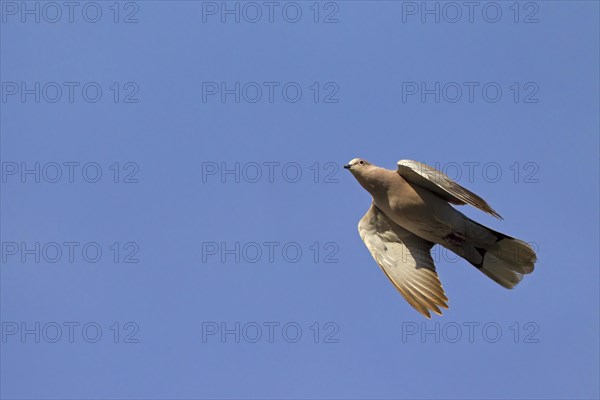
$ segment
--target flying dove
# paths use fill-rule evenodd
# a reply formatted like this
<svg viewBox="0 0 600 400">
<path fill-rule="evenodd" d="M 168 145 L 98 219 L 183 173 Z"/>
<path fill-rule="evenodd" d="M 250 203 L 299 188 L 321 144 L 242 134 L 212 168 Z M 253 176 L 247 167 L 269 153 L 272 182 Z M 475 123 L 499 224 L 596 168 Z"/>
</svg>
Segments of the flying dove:
<svg viewBox="0 0 600 400">
<path fill-rule="evenodd" d="M 344 166 L 373 197 L 371 207 L 359 222 L 358 229 L 361 238 L 379 266 L 409 304 L 426 317 L 431 318 L 430 310 L 441 315 L 441 308 L 448 308 L 447 299 L 437 274 L 430 250 L 436 244 L 443 246 L 466 260 L 494 281 L 506 288 L 512 288 L 519 283 L 524 274 L 532 273 L 537 256 L 531 246 L 524 242 L 488 228 L 470 219 L 449 204 L 461 205 L 469 204 L 498 218 L 503 219 L 483 199 L 460 185 L 438 170 L 417 161 L 400 160 L 396 171 L 381 168 L 357 157 Z"/>
</svg>

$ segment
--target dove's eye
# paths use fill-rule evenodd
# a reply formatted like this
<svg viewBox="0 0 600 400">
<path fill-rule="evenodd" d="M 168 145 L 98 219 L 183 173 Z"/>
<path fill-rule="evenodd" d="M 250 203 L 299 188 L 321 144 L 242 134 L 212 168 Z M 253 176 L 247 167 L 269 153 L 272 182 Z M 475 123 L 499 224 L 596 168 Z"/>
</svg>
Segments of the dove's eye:
<svg viewBox="0 0 600 400">
<path fill-rule="evenodd" d="M 364 161 L 361 160 L 359 163 L 359 164 L 364 165 Z"/>
</svg>

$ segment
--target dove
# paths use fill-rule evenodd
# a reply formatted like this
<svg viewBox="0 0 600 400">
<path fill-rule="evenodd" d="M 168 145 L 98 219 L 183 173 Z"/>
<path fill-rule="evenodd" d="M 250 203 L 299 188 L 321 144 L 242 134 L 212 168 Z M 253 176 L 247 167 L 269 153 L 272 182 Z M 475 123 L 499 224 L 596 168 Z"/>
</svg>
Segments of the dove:
<svg viewBox="0 0 600 400">
<path fill-rule="evenodd" d="M 398 161 L 396 170 L 390 170 L 376 166 L 363 159 L 355 158 L 343 167 L 348 169 L 363 188 L 372 195 L 372 203 L 368 211 L 360 220 L 358 226 L 359 234 L 372 256 L 388 278 L 410 305 L 427 318 L 431 318 L 431 311 L 442 316 L 441 308 L 448 309 L 448 300 L 438 276 L 430 250 L 436 243 L 454 252 L 501 286 L 511 289 L 519 283 L 525 274 L 533 272 L 537 257 L 532 247 L 525 242 L 496 231 L 474 221 L 452 206 L 469 204 L 497 218 L 503 219 L 485 200 L 457 183 L 440 171 L 420 162 L 409 160 Z"/>
</svg>

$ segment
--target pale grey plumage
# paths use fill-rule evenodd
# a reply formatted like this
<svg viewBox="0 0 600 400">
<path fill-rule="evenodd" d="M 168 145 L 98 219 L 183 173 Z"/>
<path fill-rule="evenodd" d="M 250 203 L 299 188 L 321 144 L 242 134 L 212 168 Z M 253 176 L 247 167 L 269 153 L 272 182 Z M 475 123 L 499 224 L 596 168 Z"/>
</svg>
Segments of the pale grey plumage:
<svg viewBox="0 0 600 400">
<path fill-rule="evenodd" d="M 526 243 L 490 229 L 470 219 L 448 204 L 470 204 L 497 217 L 502 218 L 483 199 L 455 182 L 436 169 L 415 161 L 399 160 L 397 172 L 375 166 L 362 159 L 353 159 L 345 168 L 349 169 L 358 181 L 373 197 L 373 205 L 358 224 L 360 236 L 379 265 L 407 301 L 418 311 L 429 318 L 429 310 L 441 314 L 440 307 L 447 308 L 447 299 L 437 275 L 430 253 L 431 247 L 437 243 L 455 252 L 502 286 L 512 288 L 522 279 L 523 275 L 533 271 L 536 255 L 532 248 Z"/>
</svg>

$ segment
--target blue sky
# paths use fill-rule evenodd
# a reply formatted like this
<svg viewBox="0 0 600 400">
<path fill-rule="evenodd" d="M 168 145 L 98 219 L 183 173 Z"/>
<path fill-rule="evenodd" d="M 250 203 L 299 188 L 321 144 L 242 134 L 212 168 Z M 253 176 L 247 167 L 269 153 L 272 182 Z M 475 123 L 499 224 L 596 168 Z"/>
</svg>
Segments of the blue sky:
<svg viewBox="0 0 600 400">
<path fill-rule="evenodd" d="M 476 2 L 471 9 L 459 3 L 367 1 L 249 3 L 184 1 L 78 2 L 70 9 L 62 3 L 2 1 L 0 33 L 1 129 L 1 392 L 2 398 L 490 398 L 599 398 L 599 6 L 593 1 Z M 399 159 L 412 159 L 436 165 L 487 200 L 506 219 L 502 222 L 469 207 L 460 210 L 479 222 L 532 243 L 538 250 L 537 269 L 512 291 L 505 290 L 467 264 L 436 247 L 437 267 L 451 307 L 443 316 L 425 320 L 403 300 L 376 265 L 358 235 L 356 224 L 369 207 L 370 197 L 340 165 L 357 156 L 391 169 Z"/>
</svg>

